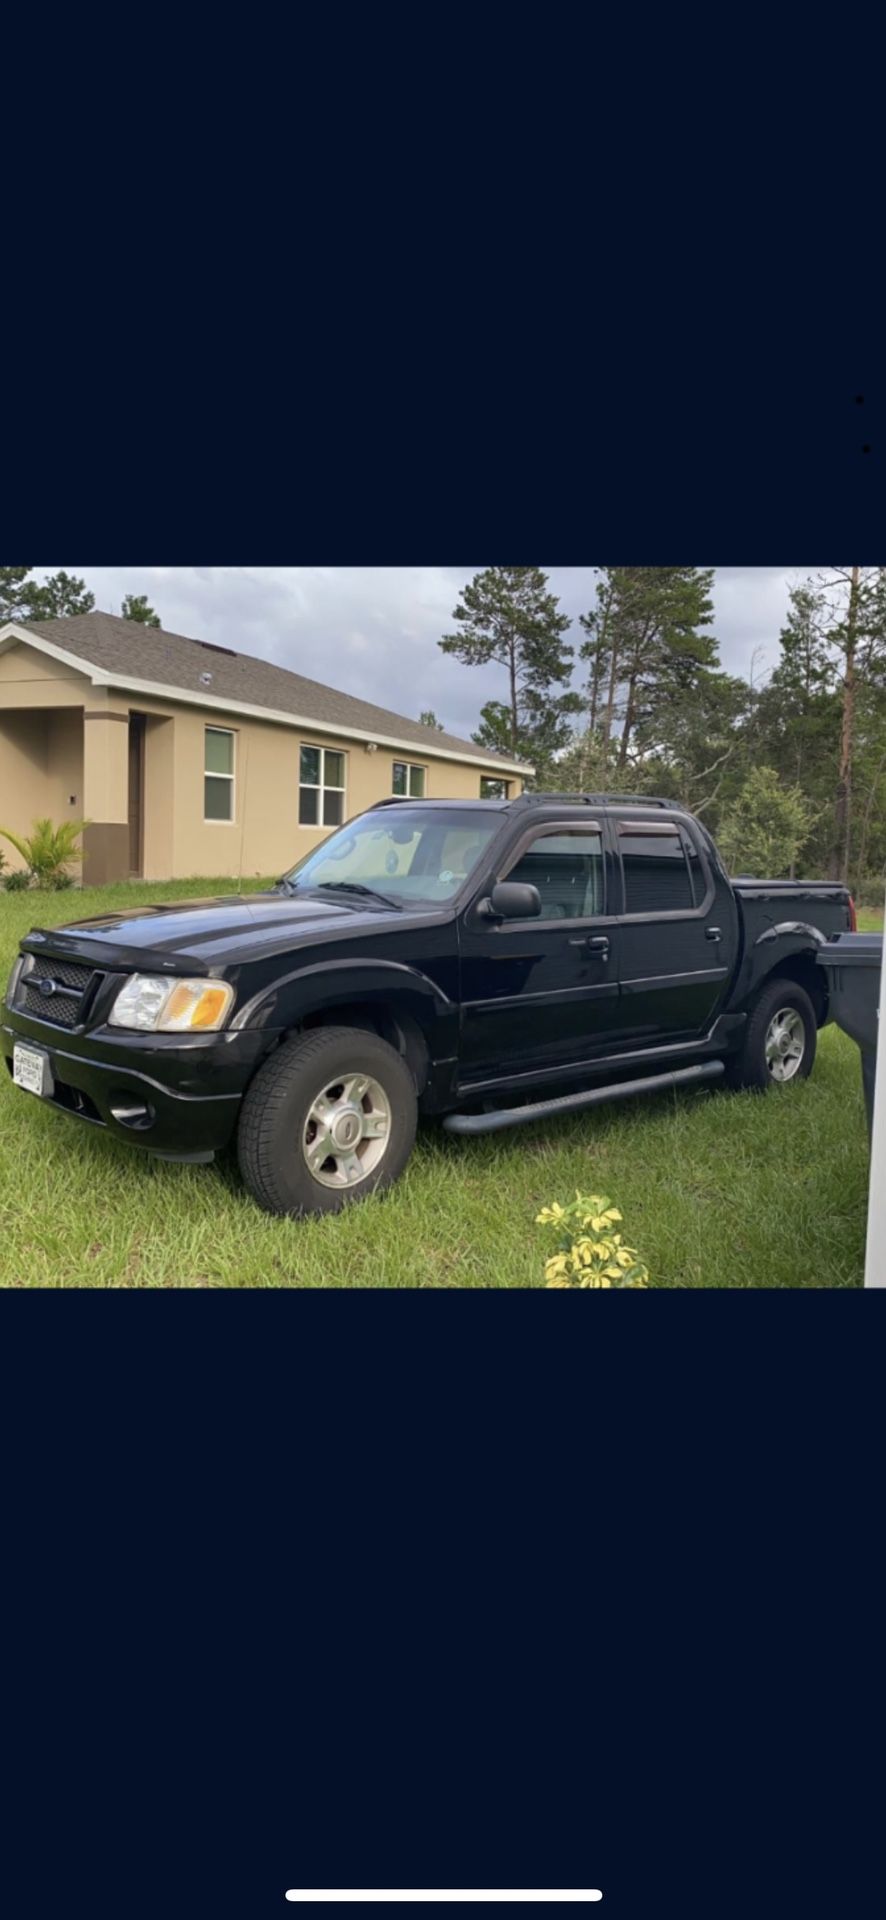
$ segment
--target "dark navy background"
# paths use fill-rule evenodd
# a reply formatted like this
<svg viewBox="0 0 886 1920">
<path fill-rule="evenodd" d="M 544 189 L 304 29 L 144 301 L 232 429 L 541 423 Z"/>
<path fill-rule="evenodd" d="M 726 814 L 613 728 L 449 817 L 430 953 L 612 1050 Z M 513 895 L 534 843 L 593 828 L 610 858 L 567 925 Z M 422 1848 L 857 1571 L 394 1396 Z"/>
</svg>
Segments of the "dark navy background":
<svg viewBox="0 0 886 1920">
<path fill-rule="evenodd" d="M 879 1720 L 883 1316 L 876 1300 L 848 1294 L 618 1294 L 599 1302 L 550 1302 L 544 1293 L 57 1293 L 3 1299 L 6 1833 L 3 1868 L 15 1914 L 282 1916 L 287 1886 L 391 1883 L 601 1886 L 608 1917 L 873 1913 L 882 1783 L 868 1747 Z"/>
<path fill-rule="evenodd" d="M 4 1600 L 4 1907 L 19 1920 L 71 1912 L 99 1920 L 259 1920 L 284 1913 L 287 1886 L 391 1881 L 600 1885 L 605 1920 L 872 1914 L 880 1904 L 875 1755 L 881 1745 L 884 1296 L 816 1291 L 799 1270 L 797 1293 L 653 1293 L 565 1303 L 538 1293 L 8 1293 L 0 1302 Z M 394 16 L 335 16 L 235 36 L 139 35 L 134 57 L 76 34 L 9 54 L 5 147 L 18 198 L 6 237 L 3 559 L 184 564 L 671 561 L 793 565 L 883 558 L 885 445 L 874 63 L 855 44 L 851 86 L 822 88 L 827 49 L 773 23 L 722 50 L 630 16 L 625 47 L 583 46 L 565 15 L 525 36 L 433 15 L 426 46 Z M 780 1245 L 791 1233 L 789 1192 L 770 1229 Z"/>
</svg>

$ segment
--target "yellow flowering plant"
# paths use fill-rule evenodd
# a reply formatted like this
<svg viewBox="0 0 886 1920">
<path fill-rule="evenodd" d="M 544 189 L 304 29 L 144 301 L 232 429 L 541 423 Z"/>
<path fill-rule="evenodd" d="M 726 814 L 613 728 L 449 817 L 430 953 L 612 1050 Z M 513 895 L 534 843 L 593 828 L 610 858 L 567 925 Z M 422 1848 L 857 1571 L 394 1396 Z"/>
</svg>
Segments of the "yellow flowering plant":
<svg viewBox="0 0 886 1920">
<path fill-rule="evenodd" d="M 575 1200 L 565 1207 L 557 1203 L 543 1209 L 536 1219 L 537 1224 L 556 1228 L 560 1235 L 559 1250 L 547 1259 L 544 1270 L 547 1288 L 604 1288 L 619 1287 L 646 1288 L 649 1283 L 648 1268 L 638 1257 L 636 1250 L 625 1245 L 617 1226 L 623 1216 L 604 1196 L 586 1196 L 577 1191 Z"/>
</svg>

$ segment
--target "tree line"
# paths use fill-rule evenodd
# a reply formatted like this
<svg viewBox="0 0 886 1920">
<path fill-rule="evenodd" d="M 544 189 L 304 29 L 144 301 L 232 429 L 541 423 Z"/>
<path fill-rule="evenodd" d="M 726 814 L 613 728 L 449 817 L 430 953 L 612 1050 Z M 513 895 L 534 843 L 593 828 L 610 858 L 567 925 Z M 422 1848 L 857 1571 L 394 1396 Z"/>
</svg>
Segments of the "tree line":
<svg viewBox="0 0 886 1920">
<path fill-rule="evenodd" d="M 82 580 L 61 571 L 40 582 L 33 579 L 34 569 L 30 567 L 0 567 L 0 625 L 9 621 L 37 621 L 88 614 L 95 609 L 95 599 Z M 121 616 L 148 627 L 160 628 L 160 619 L 145 595 L 130 595 L 124 597 L 121 607 Z"/>
<path fill-rule="evenodd" d="M 486 704 L 473 740 L 490 749 L 534 763 L 533 787 L 558 791 L 625 791 L 660 794 L 689 806 L 716 835 L 734 871 L 830 877 L 881 896 L 886 860 L 886 568 L 824 568 L 793 587 L 780 634 L 778 663 L 765 684 L 728 674 L 720 664 L 712 595 L 714 569 L 686 567 L 600 567 L 593 606 L 580 616 L 574 645 L 570 625 L 541 568 L 485 568 L 463 589 L 441 649 L 469 665 L 502 667 L 504 698 Z"/>
</svg>

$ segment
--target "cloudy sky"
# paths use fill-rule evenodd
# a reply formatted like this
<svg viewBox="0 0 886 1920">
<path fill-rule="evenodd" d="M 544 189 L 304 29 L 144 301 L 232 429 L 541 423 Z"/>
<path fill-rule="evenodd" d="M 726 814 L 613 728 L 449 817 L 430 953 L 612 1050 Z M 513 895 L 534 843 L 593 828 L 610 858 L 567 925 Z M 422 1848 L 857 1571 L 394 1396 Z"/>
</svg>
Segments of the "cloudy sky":
<svg viewBox="0 0 886 1920">
<path fill-rule="evenodd" d="M 168 630 L 252 653 L 411 717 L 430 707 L 448 730 L 467 737 L 475 729 L 483 702 L 507 696 L 503 675 L 498 669 L 470 669 L 442 653 L 436 643 L 452 626 L 452 612 L 460 591 L 477 567 L 347 568 L 96 568 L 69 566 L 65 570 L 85 579 L 101 610 L 118 613 L 125 593 L 146 593 Z M 785 617 L 789 587 L 812 571 L 807 568 L 721 568 L 715 574 L 716 629 L 723 665 L 732 673 L 760 680 L 777 663 L 777 635 Z M 593 568 L 546 568 L 563 610 L 575 620 L 594 603 L 595 579 Z M 58 568 L 35 569 L 39 577 Z M 583 637 L 576 625 L 574 644 Z"/>
</svg>

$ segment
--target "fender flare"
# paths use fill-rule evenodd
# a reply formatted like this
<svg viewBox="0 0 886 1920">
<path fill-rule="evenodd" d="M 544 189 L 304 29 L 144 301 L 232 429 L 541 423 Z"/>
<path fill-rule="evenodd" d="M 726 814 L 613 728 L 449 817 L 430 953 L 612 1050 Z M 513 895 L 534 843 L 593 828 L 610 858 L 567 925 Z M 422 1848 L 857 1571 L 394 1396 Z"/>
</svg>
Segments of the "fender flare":
<svg viewBox="0 0 886 1920">
<path fill-rule="evenodd" d="M 826 938 L 819 929 L 808 923 L 796 921 L 777 923 L 758 935 L 754 943 L 755 948 L 772 942 L 781 937 L 791 937 L 811 942 L 814 947 L 822 946 L 827 944 Z M 802 946 L 796 950 L 802 951 Z"/>
<path fill-rule="evenodd" d="M 416 1019 L 429 1043 L 436 1024 L 457 1019 L 457 1009 L 442 988 L 418 970 L 398 962 L 381 959 L 366 960 L 340 959 L 299 968 L 278 978 L 248 999 L 233 1018 L 230 1030 L 259 1027 L 287 1028 L 298 1024 L 306 1015 L 358 1001 L 379 1000 L 395 1011 L 398 1003 Z"/>
<path fill-rule="evenodd" d="M 736 1000 L 738 1005 L 746 1005 L 771 980 L 780 964 L 803 956 L 814 964 L 817 954 L 827 943 L 826 936 L 816 927 L 809 923 L 798 921 L 786 921 L 768 928 L 755 939 L 753 945 L 746 950 L 744 962 L 736 984 Z"/>
</svg>

